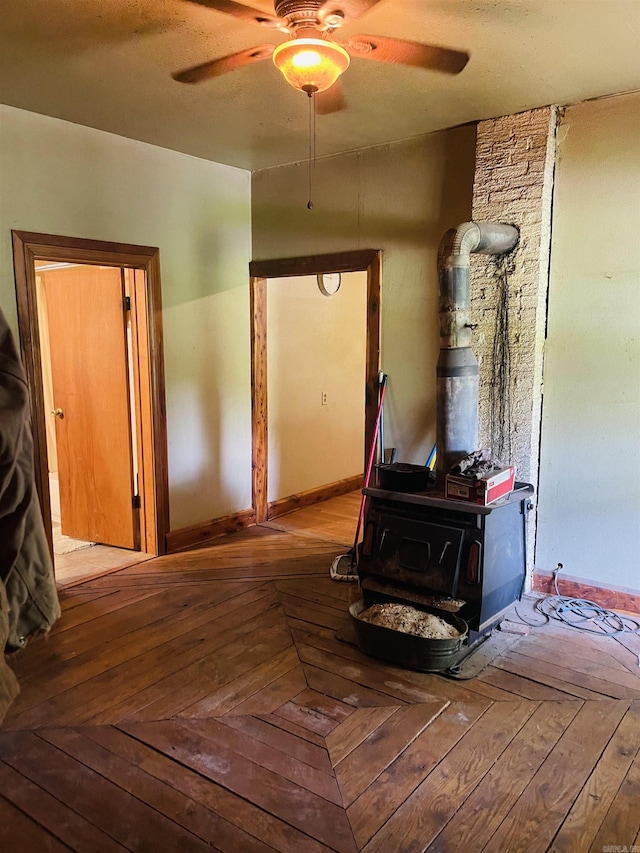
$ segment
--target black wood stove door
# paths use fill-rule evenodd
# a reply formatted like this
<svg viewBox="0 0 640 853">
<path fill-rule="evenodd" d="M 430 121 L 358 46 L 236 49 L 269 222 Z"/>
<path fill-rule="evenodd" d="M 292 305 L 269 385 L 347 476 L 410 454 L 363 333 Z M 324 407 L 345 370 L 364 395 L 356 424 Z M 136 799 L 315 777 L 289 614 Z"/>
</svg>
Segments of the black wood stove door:
<svg viewBox="0 0 640 853">
<path fill-rule="evenodd" d="M 391 515 L 381 514 L 373 551 L 373 570 L 376 575 L 408 584 L 419 590 L 436 592 L 443 595 L 456 597 L 458 585 L 464 529 L 431 522 L 423 522 Z"/>
</svg>

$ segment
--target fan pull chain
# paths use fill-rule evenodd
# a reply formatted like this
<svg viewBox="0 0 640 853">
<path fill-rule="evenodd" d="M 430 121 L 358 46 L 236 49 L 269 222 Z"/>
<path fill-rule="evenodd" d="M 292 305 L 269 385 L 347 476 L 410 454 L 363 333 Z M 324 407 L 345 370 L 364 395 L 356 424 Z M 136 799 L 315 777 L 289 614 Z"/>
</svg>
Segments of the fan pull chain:
<svg viewBox="0 0 640 853">
<path fill-rule="evenodd" d="M 315 168 L 316 150 L 316 113 L 314 91 L 308 91 L 309 105 L 309 141 L 308 164 L 308 195 L 307 210 L 313 210 L 312 191 L 312 185 L 313 169 Z"/>
</svg>

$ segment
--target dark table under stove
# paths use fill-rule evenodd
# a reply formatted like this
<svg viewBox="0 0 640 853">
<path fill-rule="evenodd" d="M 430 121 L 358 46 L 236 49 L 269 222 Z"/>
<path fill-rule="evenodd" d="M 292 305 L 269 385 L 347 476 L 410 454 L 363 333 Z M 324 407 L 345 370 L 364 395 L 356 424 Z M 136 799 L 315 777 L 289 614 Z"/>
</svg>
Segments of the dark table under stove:
<svg viewBox="0 0 640 853">
<path fill-rule="evenodd" d="M 358 572 L 365 600 L 374 601 L 391 600 L 422 603 L 451 610 L 457 607 L 459 613 L 467 622 L 472 633 L 484 634 L 499 622 L 504 613 L 522 594 L 526 568 L 526 518 L 533 486 L 518 482 L 507 497 L 486 506 L 450 499 L 435 489 L 419 493 L 396 492 L 374 487 L 364 489 L 367 501 L 358 565 Z"/>
</svg>

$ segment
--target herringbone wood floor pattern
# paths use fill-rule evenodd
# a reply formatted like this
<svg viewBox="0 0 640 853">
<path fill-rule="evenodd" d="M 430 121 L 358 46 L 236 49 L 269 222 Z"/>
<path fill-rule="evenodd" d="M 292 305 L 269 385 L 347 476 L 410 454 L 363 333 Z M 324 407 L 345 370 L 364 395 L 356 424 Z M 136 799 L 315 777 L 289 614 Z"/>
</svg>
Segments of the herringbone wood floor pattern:
<svg viewBox="0 0 640 853">
<path fill-rule="evenodd" d="M 63 616 L 47 640 L 35 642 L 11 661 L 23 688 L 0 733 L 0 848 L 17 853 L 48 851 L 223 851 L 227 853 L 353 851 L 385 853 L 428 851 L 601 851 L 605 845 L 640 845 L 640 682 L 638 638 L 593 637 L 552 624 L 520 638 L 476 678 L 460 682 L 379 663 L 336 639 L 354 586 L 329 580 L 329 564 L 350 542 L 359 499 L 348 496 L 218 541 L 213 547 L 148 561 L 63 591 Z"/>
</svg>

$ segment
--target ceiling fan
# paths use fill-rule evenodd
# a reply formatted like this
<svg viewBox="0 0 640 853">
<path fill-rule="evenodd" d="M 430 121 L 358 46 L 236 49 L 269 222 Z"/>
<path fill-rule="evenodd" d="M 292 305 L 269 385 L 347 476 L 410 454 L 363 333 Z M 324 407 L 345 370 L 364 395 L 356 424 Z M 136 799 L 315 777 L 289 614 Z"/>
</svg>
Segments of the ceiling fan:
<svg viewBox="0 0 640 853">
<path fill-rule="evenodd" d="M 252 21 L 265 28 L 286 33 L 291 39 L 280 45 L 265 43 L 173 74 L 174 79 L 182 83 L 197 83 L 272 57 L 274 62 L 290 84 L 310 95 L 327 92 L 318 102 L 319 111 L 325 113 L 341 110 L 345 105 L 338 78 L 349 66 L 351 57 L 411 66 L 452 74 L 461 72 L 469 60 L 468 52 L 376 35 L 356 35 L 344 42 L 335 39 L 334 34 L 342 25 L 357 20 L 381 0 L 274 0 L 274 16 L 232 0 L 188 0 L 246 21 Z"/>
</svg>

